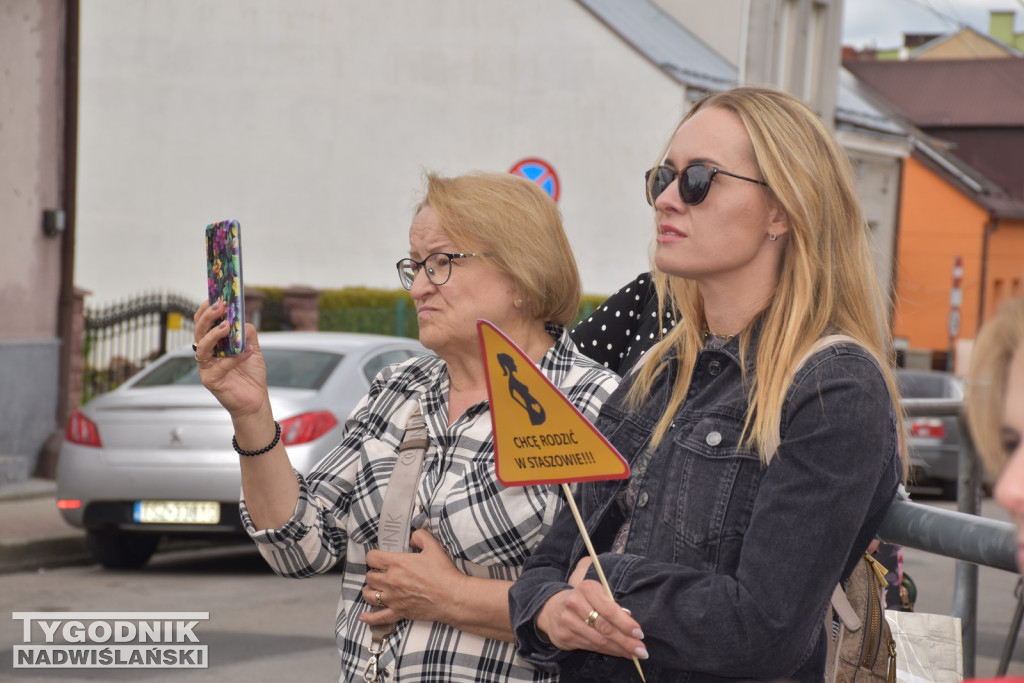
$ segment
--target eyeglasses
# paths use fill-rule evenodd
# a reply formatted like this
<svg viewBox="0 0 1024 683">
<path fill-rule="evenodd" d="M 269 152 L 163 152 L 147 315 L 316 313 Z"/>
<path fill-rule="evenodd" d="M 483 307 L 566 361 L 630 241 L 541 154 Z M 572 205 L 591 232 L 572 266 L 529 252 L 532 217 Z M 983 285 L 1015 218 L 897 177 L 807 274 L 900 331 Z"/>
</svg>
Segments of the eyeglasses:
<svg viewBox="0 0 1024 683">
<path fill-rule="evenodd" d="M 647 189 L 647 200 L 653 207 L 655 199 L 661 195 L 678 176 L 678 189 L 680 197 L 685 204 L 692 205 L 698 204 L 705 199 L 709 191 L 713 177 L 717 174 L 729 176 L 768 187 L 766 182 L 739 175 L 699 163 L 694 163 L 687 166 L 679 172 L 670 167 L 661 166 L 648 170 L 645 174 Z"/>
<path fill-rule="evenodd" d="M 396 266 L 402 286 L 407 290 L 411 290 L 417 273 L 423 268 L 429 281 L 436 286 L 444 285 L 451 276 L 453 260 L 478 256 L 474 253 L 457 253 L 437 252 L 429 255 L 421 261 L 410 258 L 403 258 L 397 262 Z"/>
</svg>

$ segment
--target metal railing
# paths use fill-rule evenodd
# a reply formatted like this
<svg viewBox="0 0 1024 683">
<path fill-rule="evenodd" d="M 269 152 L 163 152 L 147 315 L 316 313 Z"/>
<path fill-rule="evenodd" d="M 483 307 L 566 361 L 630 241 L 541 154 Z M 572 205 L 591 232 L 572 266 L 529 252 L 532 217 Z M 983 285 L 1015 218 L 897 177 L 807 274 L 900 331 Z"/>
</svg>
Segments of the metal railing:
<svg viewBox="0 0 1024 683">
<path fill-rule="evenodd" d="M 1018 573 L 1016 561 L 1016 531 L 1013 524 L 980 517 L 982 475 L 981 464 L 975 451 L 967 422 L 962 412 L 962 401 L 955 399 L 904 399 L 903 406 L 908 417 L 933 417 L 954 416 L 958 418 L 961 436 L 956 512 L 939 509 L 902 499 L 893 504 L 883 521 L 878 536 L 887 542 L 957 559 L 953 603 L 950 615 L 961 619 L 965 678 L 974 676 L 977 638 L 978 564 Z M 1019 621 L 1016 617 L 1010 631 L 998 674 L 1004 673 Z"/>
<path fill-rule="evenodd" d="M 82 402 L 117 387 L 143 367 L 171 349 L 189 343 L 193 336 L 193 314 L 199 305 L 183 296 L 165 293 L 150 293 L 136 296 L 104 306 L 87 308 L 84 312 L 84 335 L 82 352 L 84 357 Z"/>
</svg>

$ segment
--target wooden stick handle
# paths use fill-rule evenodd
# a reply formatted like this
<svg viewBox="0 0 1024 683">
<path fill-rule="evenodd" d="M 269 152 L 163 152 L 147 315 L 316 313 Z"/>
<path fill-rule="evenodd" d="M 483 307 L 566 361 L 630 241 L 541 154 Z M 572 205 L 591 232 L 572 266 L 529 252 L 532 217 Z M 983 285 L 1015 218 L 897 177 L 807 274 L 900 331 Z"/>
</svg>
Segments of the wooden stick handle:
<svg viewBox="0 0 1024 683">
<path fill-rule="evenodd" d="M 579 511 L 575 503 L 572 493 L 568 484 L 563 482 L 562 487 L 581 534 L 601 583 L 605 590 L 608 596 L 614 600 L 614 597 L 598 559 L 598 557 Z M 638 659 L 634 654 L 632 659 L 638 671 L 642 681 L 647 682 Z"/>
</svg>

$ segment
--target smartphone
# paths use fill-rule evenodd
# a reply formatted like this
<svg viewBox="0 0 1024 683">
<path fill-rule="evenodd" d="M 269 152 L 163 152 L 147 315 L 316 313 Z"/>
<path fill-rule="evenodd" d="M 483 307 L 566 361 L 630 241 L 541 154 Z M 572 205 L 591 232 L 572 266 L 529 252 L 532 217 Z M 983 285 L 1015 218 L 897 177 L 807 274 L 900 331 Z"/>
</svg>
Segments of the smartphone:
<svg viewBox="0 0 1024 683">
<path fill-rule="evenodd" d="M 241 354 L 245 347 L 245 324 L 242 272 L 240 225 L 237 220 L 227 220 L 207 225 L 206 231 L 208 297 L 211 305 L 220 299 L 226 303 L 226 318 L 230 325 L 230 334 L 219 342 L 212 353 L 216 356 L 229 356 Z"/>
</svg>

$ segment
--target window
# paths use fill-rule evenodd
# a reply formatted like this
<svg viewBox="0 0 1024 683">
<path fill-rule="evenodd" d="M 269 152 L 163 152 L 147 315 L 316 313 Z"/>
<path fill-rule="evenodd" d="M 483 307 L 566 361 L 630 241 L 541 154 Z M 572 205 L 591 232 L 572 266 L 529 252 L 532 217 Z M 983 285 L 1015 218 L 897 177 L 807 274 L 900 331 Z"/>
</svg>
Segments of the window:
<svg viewBox="0 0 1024 683">
<path fill-rule="evenodd" d="M 344 357 L 336 353 L 278 348 L 265 348 L 262 352 L 266 363 L 268 386 L 304 389 L 319 389 Z M 136 388 L 177 385 L 186 386 L 200 384 L 197 364 L 192 355 L 172 357 L 138 379 L 131 387 Z"/>
</svg>

